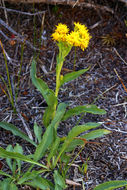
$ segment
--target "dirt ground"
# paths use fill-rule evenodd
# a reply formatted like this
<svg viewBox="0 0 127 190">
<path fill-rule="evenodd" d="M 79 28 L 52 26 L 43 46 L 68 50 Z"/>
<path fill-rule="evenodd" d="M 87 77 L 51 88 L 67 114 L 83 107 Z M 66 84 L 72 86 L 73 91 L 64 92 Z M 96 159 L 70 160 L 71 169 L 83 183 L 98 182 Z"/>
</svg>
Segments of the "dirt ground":
<svg viewBox="0 0 127 190">
<path fill-rule="evenodd" d="M 16 84 L 19 69 L 21 61 L 21 39 L 18 34 L 22 35 L 27 41 L 24 47 L 23 58 L 23 63 L 22 67 L 19 94 L 17 100 L 17 104 L 23 119 L 22 122 L 20 117 L 13 113 L 12 107 L 2 89 L 6 88 L 0 78 L 0 121 L 6 121 L 13 124 L 21 129 L 25 132 L 23 121 L 33 132 L 33 125 L 35 121 L 43 128 L 42 117 L 46 105 L 41 95 L 36 89 L 32 83 L 30 77 L 31 60 L 34 54 L 39 54 L 40 33 L 42 24 L 42 20 L 44 20 L 43 29 L 43 39 L 41 43 L 41 49 L 37 65 L 37 75 L 45 80 L 48 84 L 50 88 L 55 89 L 55 74 L 56 56 L 58 52 L 58 48 L 51 38 L 51 35 L 56 25 L 60 22 L 68 25 L 72 30 L 74 21 L 86 24 L 92 37 L 89 47 L 84 51 L 77 49 L 76 54 L 76 63 L 75 70 L 79 70 L 90 66 L 90 70 L 79 78 L 63 86 L 59 94 L 59 102 L 70 102 L 70 108 L 77 105 L 94 104 L 108 111 L 106 115 L 100 116 L 88 114 L 84 116 L 80 122 L 82 124 L 89 121 L 93 122 L 97 121 L 102 123 L 101 128 L 109 129 L 112 133 L 99 139 L 94 139 L 101 144 L 87 144 L 80 156 L 76 159 L 75 164 L 82 165 L 87 159 L 88 169 L 85 175 L 81 174 L 75 165 L 71 169 L 69 179 L 80 183 L 84 183 L 86 190 L 92 190 L 96 185 L 106 181 L 115 180 L 127 180 L 127 27 L 124 22 L 127 21 L 127 9 L 122 3 L 114 2 L 107 4 L 113 11 L 113 13 L 95 8 L 77 7 L 45 5 L 46 4 L 35 5 L 35 12 L 44 11 L 43 13 L 37 14 L 35 18 L 31 15 L 20 14 L 22 12 L 13 12 L 9 9 L 17 10 L 28 13 L 33 12 L 33 5 L 17 4 L 17 5 L 6 3 L 7 13 L 7 21 L 5 17 L 4 9 L 0 8 L 0 17 L 4 22 L 8 21 L 9 26 L 18 33 L 17 35 L 1 24 L 0 25 L 1 31 L 7 36 L 3 36 L 0 32 L 0 38 L 5 49 L 9 57 L 11 58 L 8 64 L 10 75 L 14 85 Z M 11 133 L 0 128 L 0 146 L 6 148 L 8 144 L 23 144 L 24 152 L 32 152 L 33 147 L 19 138 L 12 135 Z M 68 134 L 69 130 L 74 126 L 79 117 L 77 116 L 73 119 L 69 119 L 60 126 L 58 132 L 61 135 Z M 75 49 L 72 49 L 65 62 L 62 72 L 66 73 L 73 69 L 74 57 Z M 0 47 L 0 74 L 7 80 L 4 58 Z M 36 50 L 33 49 L 34 37 L 34 24 L 36 29 Z M 67 189 L 74 189 L 71 186 Z M 78 153 L 76 149 L 75 154 Z M 77 189 L 82 189 L 78 187 Z"/>
</svg>

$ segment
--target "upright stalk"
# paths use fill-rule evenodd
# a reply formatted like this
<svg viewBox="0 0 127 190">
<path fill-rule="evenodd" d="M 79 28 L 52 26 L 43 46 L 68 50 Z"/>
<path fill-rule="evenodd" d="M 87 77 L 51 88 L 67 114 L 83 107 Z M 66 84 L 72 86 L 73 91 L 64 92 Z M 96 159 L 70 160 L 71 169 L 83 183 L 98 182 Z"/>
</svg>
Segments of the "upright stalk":
<svg viewBox="0 0 127 190">
<path fill-rule="evenodd" d="M 4 49 L 3 46 L 2 42 L 0 40 L 0 44 L 3 52 L 5 63 L 6 70 L 7 74 L 8 83 L 9 89 L 8 87 L 9 93 L 9 94 L 11 102 L 13 108 L 14 110 L 14 102 L 12 90 L 10 78 L 9 73 L 7 62 L 6 54 Z"/>
<path fill-rule="evenodd" d="M 73 71 L 75 71 L 76 61 L 76 48 L 75 46 L 74 55 L 74 62 L 73 67 Z"/>
</svg>

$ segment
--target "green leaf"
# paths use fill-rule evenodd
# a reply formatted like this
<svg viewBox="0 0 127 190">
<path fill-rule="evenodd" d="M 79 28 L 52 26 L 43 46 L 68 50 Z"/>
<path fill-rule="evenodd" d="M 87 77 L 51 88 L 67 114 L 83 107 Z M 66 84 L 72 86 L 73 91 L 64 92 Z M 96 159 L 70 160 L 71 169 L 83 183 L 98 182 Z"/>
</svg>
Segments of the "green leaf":
<svg viewBox="0 0 127 190">
<path fill-rule="evenodd" d="M 85 138 L 86 140 L 90 140 L 101 137 L 104 135 L 106 135 L 110 133 L 111 133 L 111 131 L 104 129 L 97 129 L 99 130 L 95 130 L 88 133 L 82 136 L 81 137 L 81 138 Z"/>
<path fill-rule="evenodd" d="M 45 110 L 43 117 L 43 123 L 46 128 L 47 128 L 47 126 L 51 123 L 52 117 L 54 111 L 54 107 L 52 106 L 48 106 Z"/>
<path fill-rule="evenodd" d="M 34 160 L 38 161 L 39 159 L 43 157 L 45 152 L 49 146 L 50 146 L 54 139 L 54 135 L 56 135 L 52 132 L 54 132 L 54 128 L 55 130 L 56 131 L 59 124 L 65 112 L 66 108 L 68 104 L 62 103 L 61 102 L 58 106 L 55 116 L 53 120 L 49 126 L 47 128 L 45 132 L 39 145 L 38 145 L 34 154 Z"/>
<path fill-rule="evenodd" d="M 34 59 L 32 62 L 31 71 L 30 69 L 30 74 L 32 81 L 35 86 L 41 93 L 45 100 L 49 106 L 54 106 L 52 105 L 57 104 L 57 98 L 56 98 L 54 93 L 53 90 L 49 89 L 48 86 L 42 79 L 38 78 L 37 79 L 36 72 L 36 63 Z"/>
<path fill-rule="evenodd" d="M 0 127 L 2 127 L 2 128 L 10 131 L 16 136 L 18 136 L 27 141 L 35 146 L 37 146 L 35 142 L 33 141 L 25 134 L 12 124 L 4 122 L 0 122 Z"/>
<path fill-rule="evenodd" d="M 61 85 L 60 83 L 61 87 L 64 83 L 71 81 L 75 79 L 86 72 L 87 70 L 88 72 L 89 68 L 85 69 L 83 69 L 78 71 L 72 72 L 64 75 L 62 80 L 61 81 Z"/>
<path fill-rule="evenodd" d="M 30 182 L 23 183 L 30 186 L 31 186 L 35 188 L 39 188 L 43 190 L 54 190 L 54 185 L 49 181 L 39 176 L 35 178 Z"/>
<path fill-rule="evenodd" d="M 43 157 L 45 152 L 49 146 L 50 146 L 53 141 L 53 127 L 51 123 L 47 128 L 43 136 L 41 141 L 37 147 L 34 154 L 34 160 L 37 161 Z"/>
<path fill-rule="evenodd" d="M 66 109 L 68 105 L 68 103 L 60 103 L 57 108 L 55 116 L 52 122 L 52 124 L 55 128 L 56 131 L 57 129 L 57 128 L 59 124 L 62 119 L 64 114 L 65 114 Z"/>
<path fill-rule="evenodd" d="M 59 150 L 58 149 L 60 142 L 60 138 L 58 137 L 56 137 L 56 139 L 54 143 L 52 144 L 50 152 L 48 156 L 48 159 L 47 160 L 49 165 L 50 165 L 50 161 L 53 156 L 57 154 L 55 153 Z"/>
<path fill-rule="evenodd" d="M 36 124 L 38 123 L 34 123 L 34 133 L 39 143 L 41 142 L 42 130 L 43 129 Z"/>
<path fill-rule="evenodd" d="M 102 136 L 110 133 L 111 132 L 105 129 L 97 129 L 95 130 L 90 132 L 84 135 L 81 135 L 80 138 L 83 138 L 87 140 L 92 140 L 96 138 L 102 137 Z M 69 152 L 75 149 L 76 147 L 84 144 L 84 141 L 80 139 L 74 139 L 70 144 L 66 150 L 66 152 Z"/>
<path fill-rule="evenodd" d="M 66 188 L 68 186 L 66 186 L 64 178 L 59 174 L 57 170 L 56 171 L 55 169 L 54 173 L 53 177 L 54 175 L 55 186 L 55 190 L 62 190 Z"/>
<path fill-rule="evenodd" d="M 12 160 L 13 159 L 7 158 L 6 161 L 8 165 L 11 170 L 12 171 L 13 171 Z M 13 152 L 13 148 L 12 145 L 8 145 L 6 149 L 8 151 Z"/>
<path fill-rule="evenodd" d="M 127 185 L 127 181 L 123 180 L 119 180 L 117 181 L 111 181 L 103 183 L 95 187 L 94 190 L 114 190 L 114 189 L 122 187 Z"/>
<path fill-rule="evenodd" d="M 19 186 L 20 185 L 29 180 L 33 180 L 34 179 L 39 175 L 40 171 L 36 171 L 34 170 L 30 172 L 26 172 L 18 181 Z"/>
<path fill-rule="evenodd" d="M 35 160 L 30 159 L 26 156 L 22 155 L 19 153 L 11 152 L 7 151 L 0 147 L 0 156 L 1 158 L 5 158 L 18 159 L 29 163 L 37 165 L 43 168 L 48 169 L 47 167 L 39 163 L 34 161 Z"/>
<path fill-rule="evenodd" d="M 14 147 L 14 152 L 16 152 L 22 154 L 23 154 L 23 150 L 21 146 L 19 144 L 15 144 L 17 145 Z M 20 174 L 21 170 L 21 161 L 18 159 L 16 159 L 18 167 L 18 174 Z"/>
<path fill-rule="evenodd" d="M 103 109 L 98 108 L 96 105 L 86 105 L 82 106 L 78 106 L 74 108 L 70 109 L 67 111 L 66 112 L 63 118 L 62 119 L 62 120 L 66 120 L 70 117 L 75 116 L 73 115 L 78 115 L 82 113 L 86 113 L 97 114 L 103 115 L 101 114 L 106 114 L 106 111 Z"/>
<path fill-rule="evenodd" d="M 10 178 L 8 178 L 4 179 L 4 180 L 0 182 L 0 190 L 18 190 L 18 189 L 15 184 L 14 184 Z"/>
<path fill-rule="evenodd" d="M 55 162 L 55 167 L 62 153 L 64 153 L 68 147 L 75 137 L 76 137 L 80 134 L 86 131 L 97 127 L 101 125 L 102 124 L 96 123 L 88 122 L 90 123 L 86 123 L 86 124 L 73 127 L 71 131 L 69 133 L 67 137 L 66 137 L 64 142 L 62 146 L 58 156 Z"/>
<path fill-rule="evenodd" d="M 6 173 L 1 170 L 0 171 L 0 175 L 3 175 L 12 179 L 14 178 L 10 175 Z"/>
</svg>

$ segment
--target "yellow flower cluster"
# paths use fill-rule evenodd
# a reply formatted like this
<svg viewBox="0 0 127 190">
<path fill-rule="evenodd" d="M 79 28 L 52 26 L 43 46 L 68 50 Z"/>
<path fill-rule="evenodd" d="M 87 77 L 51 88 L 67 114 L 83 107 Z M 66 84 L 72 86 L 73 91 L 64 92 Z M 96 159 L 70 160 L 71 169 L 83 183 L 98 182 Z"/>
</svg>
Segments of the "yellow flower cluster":
<svg viewBox="0 0 127 190">
<path fill-rule="evenodd" d="M 66 41 L 66 35 L 68 34 L 69 30 L 65 24 L 63 24 L 59 23 L 57 27 L 56 25 L 56 30 L 55 31 L 52 35 L 52 38 L 56 41 Z"/>
<path fill-rule="evenodd" d="M 57 27 L 56 25 L 56 29 L 55 31 L 52 35 L 53 40 L 60 42 L 61 41 L 67 43 L 69 45 L 79 47 L 84 51 L 88 46 L 89 42 L 91 38 L 91 37 L 86 26 L 79 23 L 76 23 L 75 21 L 74 25 L 75 25 L 74 29 L 75 30 L 69 33 L 69 30 L 65 24 L 63 24 L 59 23 Z"/>
</svg>

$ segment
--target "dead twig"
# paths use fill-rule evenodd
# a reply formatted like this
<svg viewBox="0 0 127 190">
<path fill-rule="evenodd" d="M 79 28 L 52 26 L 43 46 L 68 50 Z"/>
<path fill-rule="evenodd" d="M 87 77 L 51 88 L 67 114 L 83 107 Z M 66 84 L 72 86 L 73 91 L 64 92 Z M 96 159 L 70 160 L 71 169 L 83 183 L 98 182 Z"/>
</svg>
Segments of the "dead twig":
<svg viewBox="0 0 127 190">
<path fill-rule="evenodd" d="M 55 5 L 58 4 L 69 5 L 73 7 L 78 6 L 86 7 L 91 8 L 93 8 L 97 10 L 100 9 L 102 11 L 110 12 L 110 13 L 114 14 L 114 10 L 106 6 L 99 5 L 94 3 L 87 3 L 83 1 L 85 0 L 75 0 L 77 1 L 71 0 L 4 0 L 6 1 L 18 3 L 40 3 L 55 4 Z"/>
<path fill-rule="evenodd" d="M 125 91 L 126 93 L 127 91 L 127 89 L 124 84 L 122 80 L 118 74 L 115 68 L 114 71 L 116 74 L 122 85 Z"/>
<path fill-rule="evenodd" d="M 7 12 L 12 12 L 25 15 L 31 16 L 40 15 L 38 14 L 43 14 L 47 11 L 42 11 L 34 13 L 24 12 L 17 10 L 11 9 L 4 7 L 0 6 L 0 9 L 6 9 Z"/>
<path fill-rule="evenodd" d="M 0 24 L 10 31 L 10 32 L 16 36 L 17 36 L 17 37 L 13 39 L 21 42 L 24 42 L 24 40 L 26 44 L 34 50 L 42 51 L 38 48 L 35 48 L 28 40 L 27 41 L 25 37 L 18 33 L 9 26 L 1 19 L 0 20 Z M 1 33 L 3 33 L 2 31 Z M 0 31 L 1 31 L 1 30 L 0 29 Z M 4 33 L 4 35 L 5 35 L 5 34 Z"/>
<path fill-rule="evenodd" d="M 4 0 L 2 0 L 3 7 L 6 20 L 7 25 L 8 23 L 8 18 L 6 9 Z"/>
<path fill-rule="evenodd" d="M 93 104 L 102 96 L 109 91 L 118 85 L 118 83 L 117 83 L 111 87 L 107 89 L 99 95 L 98 95 L 96 99 L 95 97 L 95 101 L 94 99 Z"/>
<path fill-rule="evenodd" d="M 127 102 L 124 102 L 124 103 L 113 105 L 113 107 L 122 106 L 126 105 L 127 103 Z"/>
<path fill-rule="evenodd" d="M 127 65 L 127 63 L 120 55 L 116 49 L 115 47 L 114 50 L 118 57 Z"/>
</svg>

